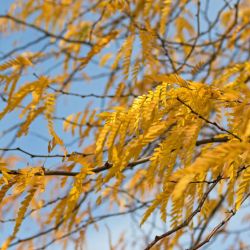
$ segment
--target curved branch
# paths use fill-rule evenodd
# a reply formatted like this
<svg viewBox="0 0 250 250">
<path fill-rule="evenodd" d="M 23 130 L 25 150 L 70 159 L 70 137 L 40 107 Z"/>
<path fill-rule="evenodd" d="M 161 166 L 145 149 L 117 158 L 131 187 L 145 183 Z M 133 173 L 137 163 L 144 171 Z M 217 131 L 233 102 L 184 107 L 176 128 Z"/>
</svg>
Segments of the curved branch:
<svg viewBox="0 0 250 250">
<path fill-rule="evenodd" d="M 31 23 L 26 22 L 15 17 L 11 16 L 7 14 L 5 15 L 0 15 L 0 18 L 7 19 L 14 21 L 14 22 L 19 24 L 33 29 L 46 35 L 47 36 L 57 39 L 62 40 L 69 43 L 83 44 L 91 47 L 92 45 L 92 43 L 82 40 L 76 40 L 67 38 L 61 35 L 57 35 L 50 32 L 46 30 Z"/>
<path fill-rule="evenodd" d="M 225 226 L 227 222 L 229 222 L 231 218 L 235 215 L 237 211 L 233 209 L 230 211 L 229 212 L 228 216 L 223 220 L 215 227 L 214 228 L 205 239 L 205 240 L 191 248 L 188 250 L 194 250 L 198 249 L 203 246 L 210 241 L 213 236 L 223 227 Z M 245 202 L 250 195 L 249 193 L 247 196 L 246 194 L 246 196 L 242 202 L 242 204 Z"/>
<path fill-rule="evenodd" d="M 187 226 L 196 215 L 197 214 L 201 211 L 201 209 L 207 198 L 209 194 L 214 188 L 217 184 L 222 178 L 220 175 L 216 180 L 208 189 L 204 194 L 198 206 L 187 219 L 186 219 L 179 225 L 171 230 L 170 230 L 163 234 L 158 236 L 155 236 L 155 238 L 151 243 L 146 246 L 145 250 L 149 250 L 150 249 L 157 243 L 164 238 L 170 235 Z"/>
</svg>

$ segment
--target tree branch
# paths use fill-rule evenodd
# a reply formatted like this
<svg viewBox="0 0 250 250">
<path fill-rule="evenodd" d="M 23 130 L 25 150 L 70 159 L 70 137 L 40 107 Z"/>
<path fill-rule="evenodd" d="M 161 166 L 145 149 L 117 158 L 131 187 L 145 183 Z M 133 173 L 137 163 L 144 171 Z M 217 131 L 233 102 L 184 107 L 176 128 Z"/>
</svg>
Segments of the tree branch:
<svg viewBox="0 0 250 250">
<path fill-rule="evenodd" d="M 242 141 L 242 139 L 233 133 L 217 124 L 216 122 L 213 122 L 204 117 L 195 111 L 193 109 L 190 105 L 187 104 L 182 100 L 178 97 L 177 96 L 177 100 L 180 102 L 188 108 L 189 108 L 192 113 L 198 116 L 198 118 L 202 119 L 203 120 L 207 123 L 212 125 L 216 127 L 220 130 L 229 134 L 236 138 L 240 141 Z"/>
<path fill-rule="evenodd" d="M 193 218 L 197 214 L 201 211 L 201 209 L 207 198 L 209 194 L 214 188 L 217 184 L 222 178 L 220 175 L 212 185 L 211 185 L 203 196 L 198 206 L 187 219 L 186 219 L 179 225 L 173 229 L 168 231 L 165 233 L 161 235 L 157 236 L 155 236 L 155 239 L 149 244 L 147 246 L 145 249 L 145 250 L 149 250 L 150 249 L 157 243 L 164 238 L 170 235 L 187 226 Z"/>
<path fill-rule="evenodd" d="M 0 18 L 7 19 L 11 20 L 21 25 L 23 25 L 27 27 L 31 28 L 48 36 L 54 38 L 65 41 L 66 42 L 70 43 L 83 44 L 91 47 L 92 45 L 92 43 L 82 40 L 75 40 L 64 37 L 61 35 L 57 35 L 50 32 L 46 30 L 31 23 L 26 22 L 15 17 L 11 16 L 7 14 L 5 15 L 0 15 Z"/>
</svg>

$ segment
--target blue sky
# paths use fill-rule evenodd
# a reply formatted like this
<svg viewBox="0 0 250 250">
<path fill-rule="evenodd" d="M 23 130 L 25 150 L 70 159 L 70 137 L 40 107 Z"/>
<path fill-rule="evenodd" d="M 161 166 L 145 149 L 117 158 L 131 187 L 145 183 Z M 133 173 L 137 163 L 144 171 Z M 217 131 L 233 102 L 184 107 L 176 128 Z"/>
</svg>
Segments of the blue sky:
<svg viewBox="0 0 250 250">
<path fill-rule="evenodd" d="M 88 230 L 87 236 L 89 244 L 88 245 L 88 249 L 93 250 L 109 250 L 108 239 L 108 234 L 107 225 L 112 231 L 112 238 L 114 242 L 116 242 L 121 232 L 125 231 L 129 232 L 128 235 L 132 236 L 133 232 L 133 226 L 126 217 L 119 217 L 109 219 L 99 224 L 99 230 L 96 230 L 92 225 Z M 82 111 L 90 99 L 70 98 L 70 99 L 64 96 L 59 99 L 57 106 L 57 116 L 61 117 L 75 112 Z M 30 136 L 19 138 L 15 146 L 15 148 L 19 146 L 28 151 L 35 153 L 47 154 L 47 144 L 43 142 L 39 137 L 30 135 Z M 84 93 L 82 94 L 91 93 L 102 94 L 105 86 L 103 82 L 95 79 L 90 85 L 82 82 L 78 82 L 71 87 L 71 92 Z M 38 133 L 48 138 L 48 133 L 46 125 L 43 118 L 39 118 L 31 127 L 30 131 L 34 133 Z M 4 120 L 4 122 L 0 121 L 1 132 L 9 128 L 10 124 L 12 125 L 18 122 L 17 114 L 15 112 L 8 115 Z M 11 39 L 7 37 L 3 37 L 0 32 L 0 52 L 4 52 L 12 50 L 14 46 Z M 25 80 L 28 81 L 34 81 L 35 79 L 33 73 L 40 75 L 52 66 L 48 64 L 43 68 L 35 68 L 28 71 Z M 29 30 L 26 32 L 20 32 L 17 34 L 20 41 L 26 42 L 34 39 L 35 35 L 38 35 L 33 30 Z M 13 226 L 11 222 L 0 227 L 1 231 L 0 242 L 8 235 L 12 232 Z M 232 229 L 241 228 L 240 218 L 246 213 L 242 212 L 235 216 L 230 223 L 233 225 Z M 1 147 L 5 147 L 12 139 L 13 134 L 0 137 L 0 143 Z M 8 0 L 3 0 L 1 4 L 0 14 L 6 13 L 12 1 Z M 34 232 L 32 221 L 26 220 L 21 230 L 27 230 L 27 233 Z M 216 15 L 212 8 L 219 8 L 217 7 L 225 1 L 211 0 L 210 4 L 211 8 L 210 12 L 211 16 Z M 19 167 L 23 167 L 27 165 L 32 165 L 37 163 L 37 159 L 26 158 L 26 162 L 19 163 Z M 94 65 L 92 64 L 85 69 L 86 72 L 90 72 L 90 75 L 99 73 Z M 66 143 L 72 141 L 71 135 L 61 132 Z M 94 106 L 98 109 L 100 109 L 102 103 L 101 99 L 96 99 L 94 102 Z M 56 124 L 57 131 L 62 131 L 62 124 L 61 121 Z M 46 163 L 51 166 L 57 162 L 57 160 L 47 160 Z M 61 249 L 61 247 L 56 247 L 53 245 L 47 248 L 48 250 Z M 71 147 L 72 152 L 73 151 L 78 149 L 77 144 Z M 221 247 L 222 242 L 218 242 L 218 243 L 212 247 Z M 0 108 L 2 109 L 5 104 L 0 102 Z M 31 48 L 36 52 L 36 45 Z M 106 211 L 100 210 L 99 213 L 102 214 Z M 249 235 L 246 235 L 246 239 L 250 239 Z M 49 74 L 53 75 L 55 71 L 53 71 Z M 113 47 L 108 49 L 112 51 Z M 45 160 L 41 160 L 42 164 Z M 71 249 L 69 246 L 67 249 Z"/>
<path fill-rule="evenodd" d="M 118 217 L 108 219 L 98 224 L 98 230 L 94 226 L 90 226 L 87 231 L 88 247 L 89 250 L 109 249 L 107 226 L 112 228 L 112 238 L 115 243 L 120 234 L 128 229 L 130 230 L 131 226 L 128 219 L 124 218 Z M 74 112 L 83 111 L 87 103 L 89 103 L 90 99 L 72 98 L 68 98 L 62 95 L 57 104 L 57 116 L 60 117 L 67 116 Z M 47 154 L 47 143 L 32 134 L 26 137 L 24 136 L 18 139 L 14 146 L 15 147 L 19 147 L 35 154 Z M 97 80 L 89 84 L 78 82 L 71 87 L 71 92 L 82 93 L 82 94 L 91 93 L 102 94 L 104 89 L 105 85 Z M 31 125 L 30 132 L 33 133 L 38 133 L 48 139 L 48 132 L 47 125 L 43 118 L 41 117 Z M 16 46 L 13 42 L 13 36 L 9 37 L 4 37 L 0 32 L 0 52 L 5 53 L 12 50 Z M 26 43 L 33 40 L 36 35 L 40 36 L 41 34 L 32 30 L 28 30 L 25 32 L 19 32 L 15 35 L 14 39 L 18 38 L 18 40 L 25 44 Z M 19 119 L 15 111 L 4 118 L 4 122 L 0 121 L 1 132 L 7 130 L 9 126 L 18 123 Z M 27 72 L 24 81 L 32 81 L 36 80 L 33 74 L 34 73 L 41 75 L 49 69 L 53 63 L 51 61 L 51 65 L 47 64 L 42 68 L 33 68 Z M 0 245 L 6 237 L 12 233 L 14 223 L 6 223 L 0 226 L 1 233 L 0 236 Z M 22 226 L 21 231 L 28 235 L 38 232 L 32 220 L 26 219 Z M 72 137 L 69 132 L 68 134 L 62 133 L 62 122 L 60 121 L 55 124 L 57 131 L 61 131 L 60 135 L 63 137 L 65 143 L 72 141 Z M 38 160 L 36 159 L 29 158 L 25 156 L 26 160 L 18 164 L 18 169 L 29 165 L 37 164 Z M 0 138 L 0 146 L 5 147 L 13 138 L 13 133 Z M 12 1 L 7 1 L 1 2 L 0 14 L 6 13 Z M 95 65 L 91 65 L 86 68 L 86 72 L 90 72 L 90 75 L 101 73 L 100 69 L 97 73 Z M 47 159 L 45 167 L 54 165 L 53 164 L 58 163 L 58 159 L 53 160 Z M 102 99 L 96 99 L 94 102 L 94 106 L 99 110 L 102 103 Z M 54 244 L 47 248 L 48 250 L 61 249 L 61 247 Z M 70 148 L 71 152 L 79 150 L 76 144 Z M 37 50 L 37 46 L 33 46 L 30 50 L 35 52 Z M 97 214 L 101 215 L 105 214 L 105 211 L 100 210 Z M 5 104 L 0 101 L 0 108 L 2 109 Z M 57 70 L 53 70 L 48 76 L 53 75 Z M 44 164 L 44 158 L 39 161 Z M 66 249 L 73 249 L 70 245 Z M 5 217 L 1 217 L 1 219 L 10 219 Z M 23 157 L 24 155 L 16 153 Z"/>
</svg>

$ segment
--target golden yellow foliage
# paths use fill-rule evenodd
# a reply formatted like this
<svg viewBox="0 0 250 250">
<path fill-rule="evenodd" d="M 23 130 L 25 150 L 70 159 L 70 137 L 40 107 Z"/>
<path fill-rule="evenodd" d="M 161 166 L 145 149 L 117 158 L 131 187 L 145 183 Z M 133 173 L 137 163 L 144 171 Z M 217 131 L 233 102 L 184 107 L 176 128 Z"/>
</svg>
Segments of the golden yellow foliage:
<svg viewBox="0 0 250 250">
<path fill-rule="evenodd" d="M 184 249 L 198 249 L 224 234 L 225 249 L 230 249 L 230 224 L 232 216 L 247 217 L 248 212 L 244 209 L 250 195 L 250 63 L 249 37 L 250 7 L 247 0 L 224 1 L 218 0 L 218 6 L 212 6 L 211 1 L 128 0 L 87 1 L 77 0 L 34 1 L 30 0 L 12 0 L 6 11 L 0 10 L 0 33 L 4 46 L 0 53 L 0 121 L 3 129 L 0 133 L 1 146 L 0 165 L 0 201 L 1 249 L 45 249 L 57 242 L 63 248 L 85 249 L 85 242 L 94 248 L 100 248 L 97 236 L 86 237 L 92 226 L 103 234 L 103 220 L 120 216 L 119 226 L 128 232 L 127 220 L 131 220 L 145 235 L 125 233 L 112 237 L 117 224 L 111 222 L 106 228 L 110 249 Z M 243 249 L 242 242 L 247 242 L 239 229 L 233 249 Z M 6 228 L 8 222 L 14 222 L 12 234 Z"/>
</svg>

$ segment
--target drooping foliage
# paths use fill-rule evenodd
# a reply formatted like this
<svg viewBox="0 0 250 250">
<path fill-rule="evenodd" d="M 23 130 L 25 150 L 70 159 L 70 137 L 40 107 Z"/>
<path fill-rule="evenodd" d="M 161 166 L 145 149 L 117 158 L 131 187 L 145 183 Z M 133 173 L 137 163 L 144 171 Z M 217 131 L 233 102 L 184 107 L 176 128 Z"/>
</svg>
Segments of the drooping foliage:
<svg viewBox="0 0 250 250">
<path fill-rule="evenodd" d="M 106 244 L 111 249 L 152 249 L 198 249 L 222 235 L 226 235 L 225 249 L 229 249 L 232 239 L 230 235 L 230 222 L 233 217 L 249 222 L 249 215 L 244 208 L 250 193 L 250 47 L 250 7 L 247 0 L 227 1 L 213 1 L 125 0 L 93 1 L 71 0 L 50 0 L 46 1 L 14 0 L 0 14 L 0 29 L 2 40 L 6 42 L 0 52 L 0 90 L 1 104 L 0 117 L 3 128 L 0 137 L 1 142 L 0 171 L 0 221 L 3 233 L 1 249 L 45 249 L 57 244 L 67 249 L 73 245 L 76 250 L 89 245 L 93 247 L 98 247 L 93 231 L 91 237 L 87 237 L 92 228 L 104 228 L 108 238 Z M 125 222 L 130 218 L 136 232 L 130 232 L 131 226 L 125 226 L 126 233 L 114 233 L 117 222 L 107 219 L 119 216 Z M 242 249 L 246 244 L 243 231 L 239 230 L 233 246 Z M 32 225 L 32 229 L 25 230 L 25 226 Z M 106 229 L 102 224 L 107 218 Z"/>
</svg>

